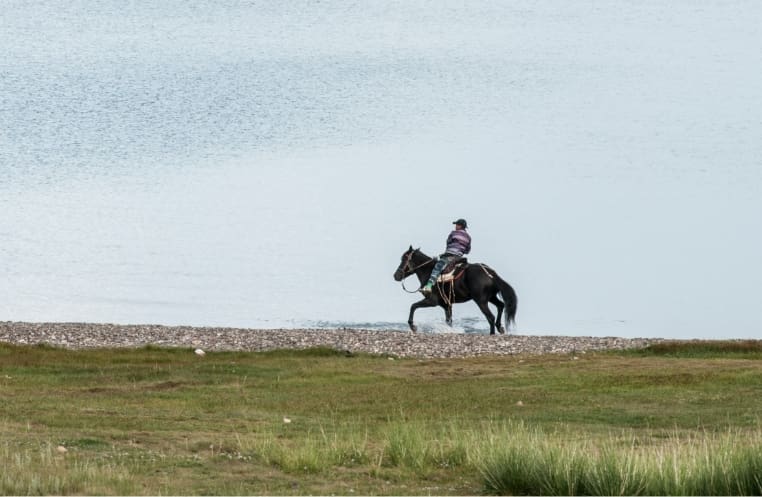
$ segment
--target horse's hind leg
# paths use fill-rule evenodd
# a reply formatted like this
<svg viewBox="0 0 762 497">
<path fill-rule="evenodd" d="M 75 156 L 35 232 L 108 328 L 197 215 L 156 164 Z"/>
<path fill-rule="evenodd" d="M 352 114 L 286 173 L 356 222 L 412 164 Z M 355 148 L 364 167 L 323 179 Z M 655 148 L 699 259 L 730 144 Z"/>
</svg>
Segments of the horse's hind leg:
<svg viewBox="0 0 762 497">
<path fill-rule="evenodd" d="M 490 327 L 490 335 L 495 335 L 495 318 L 488 306 L 488 300 L 483 300 L 485 301 L 477 302 L 478 306 L 486 318 L 489 323 Z"/>
<path fill-rule="evenodd" d="M 497 315 L 495 320 L 498 332 L 501 334 L 505 334 L 506 330 L 502 323 L 502 318 L 503 312 L 505 305 L 497 296 L 493 296 L 489 301 L 497 307 Z"/>
</svg>

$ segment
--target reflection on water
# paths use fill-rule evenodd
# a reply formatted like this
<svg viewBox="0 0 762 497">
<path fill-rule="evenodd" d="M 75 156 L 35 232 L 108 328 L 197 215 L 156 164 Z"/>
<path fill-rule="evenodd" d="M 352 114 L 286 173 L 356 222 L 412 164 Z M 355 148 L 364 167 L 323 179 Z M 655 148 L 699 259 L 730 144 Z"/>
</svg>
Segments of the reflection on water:
<svg viewBox="0 0 762 497">
<path fill-rule="evenodd" d="M 471 260 L 489 263 L 515 287 L 519 296 L 518 333 L 688 337 L 761 337 L 756 295 L 762 279 L 759 229 L 762 92 L 758 24 L 762 7 L 740 0 L 702 5 L 536 3 L 383 2 L 353 6 L 340 2 L 259 2 L 174 2 L 128 6 L 109 1 L 15 4 L 6 8 L 0 39 L 6 55 L 0 62 L 0 319 L 281 327 L 314 326 L 406 327 L 408 307 L 417 297 L 403 292 L 390 276 L 410 243 L 433 255 L 442 250 L 451 219 L 467 217 L 475 241 Z M 484 332 L 487 326 L 474 304 L 455 306 L 455 332 Z M 431 332 L 441 331 L 442 309 L 419 310 L 416 321 Z"/>
</svg>

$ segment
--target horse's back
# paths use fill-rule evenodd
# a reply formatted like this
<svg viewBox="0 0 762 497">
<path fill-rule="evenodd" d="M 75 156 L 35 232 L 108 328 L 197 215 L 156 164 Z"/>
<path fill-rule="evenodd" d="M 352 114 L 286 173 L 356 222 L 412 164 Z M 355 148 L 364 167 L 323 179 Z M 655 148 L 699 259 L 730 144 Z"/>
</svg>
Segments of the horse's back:
<svg viewBox="0 0 762 497">
<path fill-rule="evenodd" d="M 473 298 L 485 293 L 494 294 L 498 289 L 497 279 L 498 277 L 495 271 L 485 264 L 481 263 L 469 263 L 464 270 L 464 282 L 467 287 L 469 292 Z"/>
</svg>

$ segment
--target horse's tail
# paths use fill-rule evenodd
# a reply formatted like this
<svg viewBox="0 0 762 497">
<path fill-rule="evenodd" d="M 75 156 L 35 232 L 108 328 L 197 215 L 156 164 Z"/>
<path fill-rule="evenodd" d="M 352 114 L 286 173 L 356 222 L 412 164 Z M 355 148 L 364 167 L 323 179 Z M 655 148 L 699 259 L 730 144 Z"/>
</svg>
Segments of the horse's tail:
<svg viewBox="0 0 762 497">
<path fill-rule="evenodd" d="M 517 296 L 513 288 L 505 281 L 496 274 L 495 275 L 495 280 L 497 281 L 498 287 L 505 305 L 504 314 L 505 312 L 505 317 L 506 327 L 510 329 L 511 325 L 515 323 L 515 318 L 517 310 Z"/>
</svg>

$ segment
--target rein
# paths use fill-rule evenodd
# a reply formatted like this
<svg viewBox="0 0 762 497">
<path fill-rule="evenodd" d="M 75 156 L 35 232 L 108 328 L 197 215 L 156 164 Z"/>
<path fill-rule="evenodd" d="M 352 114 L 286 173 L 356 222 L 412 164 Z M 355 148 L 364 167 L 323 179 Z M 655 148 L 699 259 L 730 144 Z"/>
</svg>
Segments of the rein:
<svg viewBox="0 0 762 497">
<path fill-rule="evenodd" d="M 441 297 L 442 297 L 449 308 L 451 309 L 454 301 L 455 295 L 455 282 L 463 276 L 465 272 L 466 268 L 464 267 L 461 271 L 450 280 L 446 282 L 437 282 L 437 288 Z M 449 296 L 444 291 L 445 285 L 449 283 L 450 284 L 449 291 Z"/>
<path fill-rule="evenodd" d="M 421 290 L 422 286 L 420 284 L 417 290 L 409 290 L 405 287 L 404 280 L 404 278 L 401 283 L 403 290 L 408 293 L 417 293 Z"/>
<path fill-rule="evenodd" d="M 408 276 L 415 274 L 415 271 L 425 265 L 434 260 L 434 258 L 430 258 L 419 265 L 410 269 L 408 274 L 404 277 L 404 270 L 403 273 L 403 279 L 401 280 L 401 284 L 404 291 L 408 293 L 416 293 L 420 291 L 422 287 L 422 284 L 419 285 L 418 289 L 412 291 L 407 289 L 405 286 L 404 279 Z M 406 262 L 406 266 L 409 266 L 412 258 L 413 252 L 408 255 L 408 258 Z"/>
</svg>

